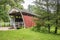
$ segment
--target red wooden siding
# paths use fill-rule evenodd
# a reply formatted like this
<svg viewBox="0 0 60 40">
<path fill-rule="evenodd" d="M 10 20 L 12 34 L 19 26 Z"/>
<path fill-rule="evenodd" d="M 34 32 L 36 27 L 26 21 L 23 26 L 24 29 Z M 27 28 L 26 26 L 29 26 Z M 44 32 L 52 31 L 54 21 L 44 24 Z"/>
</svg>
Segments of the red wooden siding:
<svg viewBox="0 0 60 40">
<path fill-rule="evenodd" d="M 24 15 L 23 14 L 24 21 L 26 28 L 34 26 L 35 24 L 33 21 L 33 17 L 32 16 Z"/>
</svg>

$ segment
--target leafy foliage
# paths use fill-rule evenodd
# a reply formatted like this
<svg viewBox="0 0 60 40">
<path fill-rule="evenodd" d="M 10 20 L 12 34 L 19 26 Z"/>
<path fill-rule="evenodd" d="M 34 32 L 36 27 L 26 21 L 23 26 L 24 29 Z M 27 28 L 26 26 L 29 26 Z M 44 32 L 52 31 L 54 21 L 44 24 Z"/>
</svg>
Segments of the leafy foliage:
<svg viewBox="0 0 60 40">
<path fill-rule="evenodd" d="M 59 13 L 60 9 L 60 4 L 59 0 L 43 0 L 45 1 L 41 0 L 37 0 L 33 3 L 35 3 L 35 6 L 31 7 L 32 8 L 30 9 L 34 11 L 31 11 L 37 14 L 40 15 L 40 19 L 39 22 L 36 23 L 41 26 L 38 27 L 36 26 L 38 28 L 42 26 L 42 25 L 41 24 L 41 23 L 45 24 L 43 26 L 46 27 L 48 27 L 48 31 L 50 32 L 50 27 L 54 25 L 55 25 L 56 28 L 55 31 L 57 30 L 57 27 L 60 27 L 59 23 L 60 25 L 60 11 Z"/>
<path fill-rule="evenodd" d="M 23 2 L 23 0 L 0 0 L 0 20 L 7 21 L 9 21 L 9 17 L 8 12 L 10 9 L 10 8 L 14 7 L 18 7 L 19 9 L 23 9 L 23 5 L 22 7 L 21 2 Z"/>
</svg>

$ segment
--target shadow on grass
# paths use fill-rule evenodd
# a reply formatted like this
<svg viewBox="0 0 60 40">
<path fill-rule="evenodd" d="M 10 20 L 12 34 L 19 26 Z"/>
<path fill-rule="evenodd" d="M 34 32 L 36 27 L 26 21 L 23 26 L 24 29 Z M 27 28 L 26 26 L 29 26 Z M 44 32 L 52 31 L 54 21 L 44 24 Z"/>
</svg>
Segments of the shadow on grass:
<svg viewBox="0 0 60 40">
<path fill-rule="evenodd" d="M 60 33 L 54 33 L 54 31 L 52 31 L 49 33 L 48 30 L 36 30 L 32 29 L 32 31 L 41 33 L 46 34 L 48 34 L 56 35 L 60 36 Z"/>
</svg>

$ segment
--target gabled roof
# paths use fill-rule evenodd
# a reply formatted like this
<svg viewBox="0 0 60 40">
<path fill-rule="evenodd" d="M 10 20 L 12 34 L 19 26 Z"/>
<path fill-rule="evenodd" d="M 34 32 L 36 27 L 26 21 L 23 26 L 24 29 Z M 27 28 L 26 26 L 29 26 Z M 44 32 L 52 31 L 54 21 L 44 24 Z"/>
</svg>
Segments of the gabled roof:
<svg viewBox="0 0 60 40">
<path fill-rule="evenodd" d="M 21 10 L 17 8 L 12 8 L 9 10 L 9 14 L 19 12 L 23 12 L 36 16 L 40 16 L 36 14 L 29 11 L 25 9 L 23 10 Z"/>
</svg>

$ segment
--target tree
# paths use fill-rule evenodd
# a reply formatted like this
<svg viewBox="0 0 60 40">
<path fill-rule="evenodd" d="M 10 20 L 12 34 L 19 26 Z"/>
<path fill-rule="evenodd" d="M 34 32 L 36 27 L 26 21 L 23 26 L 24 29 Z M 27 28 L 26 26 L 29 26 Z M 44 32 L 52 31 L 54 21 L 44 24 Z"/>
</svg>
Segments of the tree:
<svg viewBox="0 0 60 40">
<path fill-rule="evenodd" d="M 44 21 L 44 25 L 48 27 L 48 32 L 50 32 L 50 16 L 51 16 L 51 13 L 49 9 L 49 3 L 48 3 L 49 1 L 48 0 L 45 0 L 46 3 L 45 4 L 41 0 L 36 0 L 36 2 L 35 3 L 37 6 L 39 10 L 37 12 L 39 11 L 39 14 L 42 16 L 40 18 L 43 20 L 42 22 Z M 45 6 L 44 8 L 43 6 Z M 42 5 L 44 5 L 42 6 Z M 46 8 L 45 8 L 46 7 Z M 41 21 L 41 20 L 40 20 Z M 47 22 L 47 23 L 46 23 Z"/>
<path fill-rule="evenodd" d="M 59 20 L 60 22 L 60 15 L 59 10 L 60 12 L 60 7 L 59 0 L 56 0 L 56 22 L 55 33 L 57 33 L 58 26 L 60 26 L 59 24 L 60 24 Z"/>
<path fill-rule="evenodd" d="M 23 0 L 0 0 L 0 12 L 1 16 L 0 14 L 0 19 L 5 20 L 6 20 L 10 19 L 8 17 L 8 10 L 10 10 L 10 8 L 14 7 L 18 7 L 19 9 L 23 9 L 23 5 L 22 7 L 21 2 L 23 2 Z M 6 18 L 7 18 L 8 19 L 6 19 Z"/>
<path fill-rule="evenodd" d="M 35 3 L 35 7 L 32 7 L 31 10 L 33 10 L 34 13 L 38 14 L 38 15 L 40 15 L 40 18 L 41 18 L 40 22 L 43 22 L 44 23 L 44 26 L 47 26 L 48 27 L 48 32 L 50 32 L 50 28 L 52 25 L 55 25 L 56 27 L 55 27 L 55 33 L 57 33 L 57 28 L 59 28 L 57 26 L 60 26 L 59 24 L 60 24 L 60 12 L 59 11 L 60 11 L 60 3 L 59 3 L 60 1 L 59 0 L 36 0 L 34 3 Z M 42 20 L 42 21 L 41 21 Z"/>
</svg>

